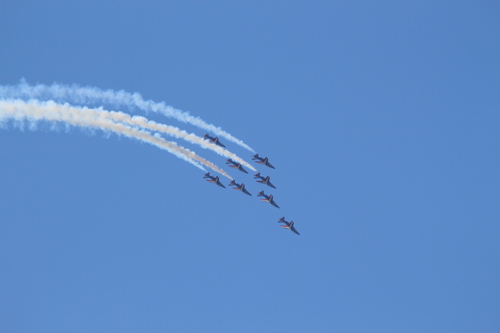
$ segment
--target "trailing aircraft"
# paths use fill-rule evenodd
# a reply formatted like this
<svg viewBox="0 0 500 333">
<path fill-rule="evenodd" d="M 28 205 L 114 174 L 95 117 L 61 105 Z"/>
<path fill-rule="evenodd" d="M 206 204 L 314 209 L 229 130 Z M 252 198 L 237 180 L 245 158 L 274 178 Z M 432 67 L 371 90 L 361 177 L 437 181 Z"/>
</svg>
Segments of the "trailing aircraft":
<svg viewBox="0 0 500 333">
<path fill-rule="evenodd" d="M 271 168 L 275 169 L 275 167 L 270 164 L 267 157 L 263 158 L 258 156 L 260 155 L 256 154 L 255 154 L 252 159 L 256 161 L 256 163 L 262 164 Z"/>
<path fill-rule="evenodd" d="M 246 194 L 252 196 L 252 194 L 247 191 L 244 184 L 243 183 L 241 184 L 236 183 L 235 180 L 232 180 L 229 184 L 229 186 L 236 186 L 232 188 L 241 191 Z"/>
<path fill-rule="evenodd" d="M 254 179 L 261 179 L 256 181 L 258 182 L 269 186 L 276 189 L 276 187 L 270 182 L 270 178 L 269 176 L 265 177 L 261 176 L 260 173 L 258 173 L 254 175 Z"/>
<path fill-rule="evenodd" d="M 267 202 L 274 206 L 278 208 L 281 208 L 274 202 L 273 195 L 269 195 L 269 196 L 264 193 L 264 191 L 262 191 L 256 196 L 261 196 L 265 198 L 260 200 Z"/>
<path fill-rule="evenodd" d="M 215 177 L 210 175 L 210 173 L 206 173 L 203 178 L 208 178 L 210 179 L 205 179 L 209 182 L 211 182 L 221 187 L 225 188 L 225 187 L 220 181 L 218 176 Z"/>
<path fill-rule="evenodd" d="M 249 173 L 242 167 L 241 163 L 236 162 L 231 159 L 228 159 L 226 163 L 227 165 L 228 163 L 229 167 L 235 168 L 245 173 Z"/>
<path fill-rule="evenodd" d="M 296 230 L 294 226 L 294 222 L 293 220 L 289 222 L 284 219 L 286 218 L 282 217 L 278 222 L 285 223 L 285 225 L 282 225 L 280 226 L 286 228 L 299 235 L 300 235 L 298 231 Z"/>
<path fill-rule="evenodd" d="M 210 142 L 215 144 L 221 147 L 225 147 L 225 145 L 224 145 L 220 142 L 218 137 L 212 137 L 208 134 L 205 134 L 204 139 L 207 140 L 207 138 Z"/>
</svg>

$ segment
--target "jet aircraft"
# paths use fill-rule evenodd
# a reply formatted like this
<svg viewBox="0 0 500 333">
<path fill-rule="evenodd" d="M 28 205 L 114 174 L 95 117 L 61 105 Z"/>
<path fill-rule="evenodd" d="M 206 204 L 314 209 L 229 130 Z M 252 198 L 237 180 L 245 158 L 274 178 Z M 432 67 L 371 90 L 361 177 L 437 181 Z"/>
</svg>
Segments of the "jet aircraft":
<svg viewBox="0 0 500 333">
<path fill-rule="evenodd" d="M 254 175 L 254 179 L 261 179 L 256 181 L 258 182 L 269 186 L 276 189 L 276 187 L 270 182 L 270 178 L 269 176 L 265 177 L 261 176 L 260 173 L 258 173 Z"/>
<path fill-rule="evenodd" d="M 247 191 L 244 184 L 243 183 L 241 184 L 236 183 L 233 179 L 229 184 L 229 186 L 236 186 L 232 188 L 241 191 L 246 194 L 252 196 L 252 194 Z"/>
<path fill-rule="evenodd" d="M 215 144 L 221 147 L 225 147 L 225 145 L 224 145 L 220 142 L 218 137 L 212 137 L 208 134 L 205 134 L 204 139 L 207 140 L 207 138 L 210 142 Z"/>
<path fill-rule="evenodd" d="M 255 154 L 252 159 L 256 161 L 256 163 L 259 163 L 274 169 L 276 168 L 270 164 L 267 157 L 263 158 L 258 156 L 260 155 L 256 154 Z"/>
<path fill-rule="evenodd" d="M 242 167 L 241 163 L 236 162 L 231 159 L 228 159 L 226 163 L 227 165 L 228 163 L 229 167 L 235 168 L 245 173 L 249 173 Z"/>
<path fill-rule="evenodd" d="M 289 221 L 291 222 L 286 221 L 284 217 L 283 217 L 277 222 L 284 223 L 286 224 L 280 226 L 286 228 L 290 230 L 298 235 L 300 235 L 300 233 L 295 229 L 294 225 L 294 221 Z"/>
<path fill-rule="evenodd" d="M 224 188 L 226 187 L 220 182 L 219 177 L 220 176 L 216 176 L 216 177 L 210 175 L 210 173 L 206 173 L 203 178 L 208 178 L 210 179 L 205 179 L 209 182 L 211 182 L 215 184 Z"/>
<path fill-rule="evenodd" d="M 278 208 L 281 208 L 274 202 L 273 195 L 269 195 L 269 196 L 264 193 L 264 191 L 262 191 L 256 196 L 261 196 L 265 198 L 260 200 L 267 202 L 274 206 Z"/>
</svg>

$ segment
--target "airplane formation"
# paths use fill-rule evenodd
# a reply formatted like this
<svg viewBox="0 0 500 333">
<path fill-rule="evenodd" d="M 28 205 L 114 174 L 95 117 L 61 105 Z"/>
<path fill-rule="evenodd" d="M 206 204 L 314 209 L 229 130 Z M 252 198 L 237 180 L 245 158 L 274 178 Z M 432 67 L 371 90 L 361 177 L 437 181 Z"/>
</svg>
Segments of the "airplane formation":
<svg viewBox="0 0 500 333">
<path fill-rule="evenodd" d="M 53 124 L 66 123 L 67 128 L 76 127 L 113 133 L 150 144 L 168 152 L 205 171 L 209 168 L 232 180 L 229 184 L 232 189 L 240 191 L 246 195 L 252 196 L 243 183 L 239 184 L 224 170 L 190 150 L 165 139 L 164 135 L 172 136 L 206 148 L 228 158 L 226 165 L 248 175 L 247 169 L 257 172 L 256 168 L 227 150 L 218 135 L 253 152 L 252 148 L 223 130 L 183 111 L 174 109 L 163 102 L 159 103 L 149 100 L 144 100 L 139 93 L 130 94 L 124 91 L 103 90 L 93 87 L 70 86 L 55 84 L 48 86 L 41 84 L 30 86 L 23 79 L 20 84 L 13 86 L 0 86 L 0 120 L 22 124 L 26 122 L 33 125 L 40 121 L 47 121 Z M 206 134 L 202 138 L 184 131 L 179 128 L 119 111 L 108 111 L 103 108 L 106 104 L 126 107 L 131 110 L 153 111 L 178 120 L 217 133 L 213 136 Z M 268 195 L 261 191 L 256 195 L 260 200 L 280 209 L 272 194 Z M 259 173 L 254 174 L 254 181 L 276 189 L 269 176 L 264 176 Z M 275 169 L 268 158 L 254 154 L 252 160 L 271 169 Z M 226 188 L 219 177 L 206 173 L 203 178 L 219 187 Z M 292 222 L 283 221 L 285 227 L 298 234 Z M 81 105 L 82 100 L 88 102 L 92 107 Z M 56 129 L 58 125 L 51 128 Z"/>
<path fill-rule="evenodd" d="M 263 177 L 259 172 L 253 176 L 257 183 L 264 184 L 272 188 L 277 189 L 270 181 L 270 176 Z M 265 194 L 264 191 L 260 191 L 257 195 L 259 197 L 264 197 L 260 201 L 266 202 L 277 208 L 281 208 L 276 203 L 272 194 L 270 195 Z M 252 196 L 252 195 L 245 187 L 244 183 L 239 184 L 234 180 L 231 181 L 228 185 L 232 187 L 232 189 L 238 190 L 247 195 Z M 298 235 L 301 235 L 295 228 L 293 220 L 289 222 L 285 220 L 285 217 L 283 217 L 277 221 L 285 224 L 280 226 L 287 229 L 288 229 Z M 275 169 L 273 165 L 269 163 L 268 157 L 261 157 L 257 154 L 255 154 L 252 159 L 257 163 L 261 164 L 270 168 Z M 209 182 L 213 183 L 223 188 L 226 188 L 221 182 L 218 176 L 213 176 L 207 173 L 203 177 Z M 248 174 L 241 164 L 229 158 L 226 163 L 229 167 L 234 168 L 240 171 Z M 211 137 L 208 133 L 203 138 L 210 141 L 210 142 L 222 147 L 225 147 L 220 141 L 218 137 Z"/>
</svg>

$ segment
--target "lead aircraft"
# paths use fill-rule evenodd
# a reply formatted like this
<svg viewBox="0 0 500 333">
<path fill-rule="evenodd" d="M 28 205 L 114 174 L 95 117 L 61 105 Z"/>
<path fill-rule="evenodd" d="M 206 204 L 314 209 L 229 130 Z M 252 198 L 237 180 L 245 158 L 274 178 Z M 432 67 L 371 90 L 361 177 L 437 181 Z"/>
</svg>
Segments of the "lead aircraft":
<svg viewBox="0 0 500 333">
<path fill-rule="evenodd" d="M 225 187 L 220 181 L 218 176 L 215 177 L 210 175 L 210 173 L 206 173 L 203 178 L 208 178 L 210 179 L 205 179 L 209 182 L 211 182 L 221 187 L 225 188 Z"/>
<path fill-rule="evenodd" d="M 228 159 L 226 163 L 227 165 L 228 163 L 229 167 L 235 168 L 245 173 L 249 173 L 242 167 L 241 163 L 236 162 L 231 159 Z"/>
<path fill-rule="evenodd" d="M 218 137 L 212 137 L 208 134 L 205 134 L 204 139 L 207 140 L 207 138 L 210 142 L 215 144 L 221 147 L 225 147 L 225 145 L 224 145 L 220 142 Z"/>
<path fill-rule="evenodd" d="M 252 196 L 252 194 L 247 191 L 244 184 L 243 183 L 241 184 L 236 183 L 235 180 L 232 180 L 229 184 L 229 186 L 236 186 L 232 188 L 241 191 L 246 194 Z"/>
<path fill-rule="evenodd" d="M 256 161 L 256 163 L 262 164 L 268 167 L 275 169 L 275 167 L 271 165 L 268 161 L 268 158 L 266 157 L 263 158 L 261 157 L 257 154 L 255 154 L 252 159 Z"/>
<path fill-rule="evenodd" d="M 276 187 L 270 182 L 270 178 L 269 176 L 265 177 L 261 176 L 260 173 L 258 173 L 254 175 L 254 179 L 261 179 L 256 181 L 258 182 L 269 186 L 276 189 Z"/>
<path fill-rule="evenodd" d="M 274 202 L 273 195 L 269 195 L 269 196 L 264 193 L 264 191 L 262 191 L 256 196 L 261 196 L 265 198 L 260 200 L 267 202 L 274 206 L 278 208 L 281 208 Z"/>
<path fill-rule="evenodd" d="M 286 228 L 290 230 L 298 235 L 300 235 L 300 233 L 296 230 L 294 226 L 294 222 L 293 220 L 289 222 L 285 220 L 285 217 L 283 217 L 277 221 L 280 223 L 284 223 L 286 225 L 282 225 L 280 226 Z"/>
</svg>

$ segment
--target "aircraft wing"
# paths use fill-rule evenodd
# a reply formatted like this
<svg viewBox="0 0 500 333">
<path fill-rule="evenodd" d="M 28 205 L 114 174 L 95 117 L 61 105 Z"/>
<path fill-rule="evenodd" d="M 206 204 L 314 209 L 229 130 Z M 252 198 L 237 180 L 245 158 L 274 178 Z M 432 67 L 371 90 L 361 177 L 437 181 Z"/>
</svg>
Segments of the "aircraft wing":
<svg viewBox="0 0 500 333">
<path fill-rule="evenodd" d="M 226 188 L 220 181 L 218 176 L 216 177 L 211 177 L 211 179 L 207 179 L 207 181 L 214 183 L 219 186 L 225 188 Z"/>
<path fill-rule="evenodd" d="M 218 137 L 215 137 L 213 141 L 216 145 L 223 147 L 225 147 L 225 145 L 224 145 L 219 141 Z"/>
<path fill-rule="evenodd" d="M 242 183 L 241 191 L 246 194 L 252 196 L 252 194 L 248 192 L 243 184 Z"/>
<path fill-rule="evenodd" d="M 300 233 L 296 230 L 294 226 L 294 222 L 292 220 L 290 223 L 290 230 L 298 235 L 300 235 Z"/>
<path fill-rule="evenodd" d="M 268 202 L 272 204 L 274 206 L 278 208 L 281 208 L 274 202 L 273 195 L 270 195 L 268 198 Z"/>
</svg>

